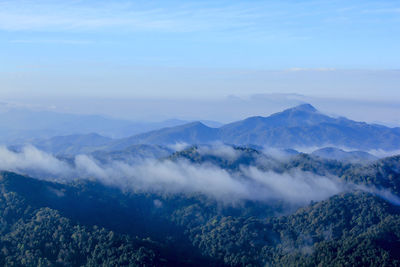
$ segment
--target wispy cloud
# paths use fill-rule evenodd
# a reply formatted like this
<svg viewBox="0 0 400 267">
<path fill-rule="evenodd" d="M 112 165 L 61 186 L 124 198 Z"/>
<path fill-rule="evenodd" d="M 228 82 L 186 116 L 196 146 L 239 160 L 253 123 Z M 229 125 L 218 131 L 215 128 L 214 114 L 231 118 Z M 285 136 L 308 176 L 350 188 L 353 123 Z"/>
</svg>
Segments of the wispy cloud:
<svg viewBox="0 0 400 267">
<path fill-rule="evenodd" d="M 388 8 L 387 5 L 377 3 L 370 5 L 359 3 L 350 7 L 345 2 L 319 1 L 284 2 L 264 1 L 136 1 L 131 0 L 113 1 L 80 1 L 17 0 L 13 1 L 0 1 L 0 31 L 17 32 L 76 33 L 84 32 L 109 34 L 120 33 L 126 34 L 137 33 L 154 33 L 169 34 L 167 40 L 180 35 L 191 34 L 189 41 L 198 38 L 199 41 L 251 43 L 269 45 L 273 43 L 280 43 L 291 44 L 295 42 L 308 43 L 318 39 L 337 25 L 349 25 L 349 29 L 358 31 L 357 26 L 361 21 L 373 21 L 374 25 L 384 19 L 383 12 L 398 12 L 398 8 Z M 16 40 L 22 43 L 46 43 L 78 45 L 86 44 L 86 41 L 70 40 L 70 36 L 62 40 L 29 40 L 29 37 L 23 40 Z M 361 12 L 368 9 L 374 12 Z"/>
<path fill-rule="evenodd" d="M 0 4 L 0 29 L 12 31 L 30 30 L 43 31 L 65 31 L 110 29 L 115 28 L 134 31 L 167 31 L 180 32 L 206 30 L 214 28 L 231 28 L 252 26 L 253 20 L 262 16 L 251 9 L 240 6 L 232 6 L 221 8 L 212 8 L 186 4 L 167 6 L 161 4 L 157 6 L 151 5 L 139 6 L 129 1 L 111 2 L 94 2 L 70 1 L 66 2 L 32 1 L 5 1 Z"/>
<path fill-rule="evenodd" d="M 169 24 L 165 21 L 158 19 L 151 20 L 145 18 L 157 13 L 156 10 L 144 11 L 132 11 L 127 4 L 122 3 L 116 4 L 115 3 L 90 5 L 77 1 L 60 2 L 56 1 L 52 2 L 44 1 L 7 1 L 0 4 L 0 27 L 5 30 L 46 30 L 50 31 L 55 30 L 92 30 L 107 27 L 119 26 L 142 27 L 158 27 L 162 24 Z"/>
<path fill-rule="evenodd" d="M 11 43 L 30 44 L 61 44 L 80 45 L 84 45 L 93 43 L 93 41 L 87 40 L 78 40 L 54 39 L 20 39 L 18 40 L 12 40 L 8 41 Z"/>
<path fill-rule="evenodd" d="M 240 172 L 230 172 L 215 165 L 209 164 L 192 164 L 185 160 L 175 161 L 166 160 L 162 161 L 150 159 L 131 164 L 119 161 L 111 161 L 103 164 L 86 155 L 79 155 L 75 157 L 71 165 L 33 147 L 26 147 L 20 152 L 11 151 L 4 147 L 0 147 L 0 169 L 19 172 L 35 176 L 39 178 L 58 179 L 65 181 L 79 177 L 83 179 L 95 179 L 105 184 L 119 187 L 126 190 L 173 194 L 190 193 L 199 193 L 227 204 L 233 204 L 245 200 L 268 202 L 278 200 L 298 205 L 307 203 L 312 200 L 321 200 L 345 190 L 345 184 L 341 183 L 334 177 L 324 177 L 300 171 L 281 174 L 269 171 L 262 171 L 254 167 L 243 167 Z M 226 147 L 221 146 L 213 153 L 227 155 Z M 230 157 L 231 151 L 227 151 Z"/>
<path fill-rule="evenodd" d="M 334 68 L 303 68 L 296 67 L 288 69 L 285 71 L 294 72 L 300 72 L 304 71 L 311 72 L 321 72 L 336 71 L 336 69 Z"/>
<path fill-rule="evenodd" d="M 0 170 L 7 170 L 32 175 L 38 178 L 56 180 L 67 182 L 73 179 L 85 179 L 96 180 L 106 185 L 116 186 L 122 189 L 135 192 L 139 191 L 165 194 L 186 194 L 199 193 L 226 204 L 235 204 L 241 201 L 259 201 L 267 203 L 276 200 L 295 205 L 303 205 L 313 201 L 319 201 L 345 191 L 359 190 L 377 195 L 391 202 L 396 205 L 400 205 L 400 198 L 386 189 L 343 182 L 336 176 L 322 176 L 296 169 L 281 173 L 277 173 L 268 169 L 262 170 L 255 166 L 241 166 L 240 170 L 232 172 L 212 164 L 194 164 L 184 160 L 177 161 L 146 159 L 130 164 L 120 161 L 109 161 L 101 163 L 87 155 L 79 155 L 74 158 L 72 164 L 59 159 L 50 154 L 39 150 L 31 146 L 23 148 L 20 152 L 12 151 L 5 147 L 0 147 Z M 232 157 L 232 151 L 227 150 L 226 146 L 220 144 L 213 146 L 214 152 L 207 148 L 200 152 Z"/>
<path fill-rule="evenodd" d="M 393 8 L 389 8 L 371 9 L 363 10 L 362 13 L 367 14 L 400 14 L 400 8 L 398 7 L 391 7 Z"/>
<path fill-rule="evenodd" d="M 328 18 L 348 16 L 345 14 L 360 10 L 354 7 L 346 9 L 338 9 L 323 1 L 314 1 L 298 3 L 250 2 L 241 1 L 227 2 L 220 1 L 210 2 L 187 1 L 183 2 L 161 1 L 139 3 L 139 2 L 126 0 L 122 1 L 52 1 L 40 0 L 36 1 L 26 0 L 0 1 L 0 29 L 11 31 L 22 31 L 26 30 L 35 31 L 92 31 L 116 29 L 130 31 L 192 32 L 203 31 L 236 31 L 241 30 L 245 33 L 251 33 L 270 38 L 275 36 L 292 38 L 293 33 L 276 30 L 296 28 L 301 20 L 303 29 L 312 28 L 323 22 Z M 293 37 L 304 38 L 302 33 L 296 33 Z M 335 11 L 330 12 L 322 11 L 327 9 Z"/>
</svg>

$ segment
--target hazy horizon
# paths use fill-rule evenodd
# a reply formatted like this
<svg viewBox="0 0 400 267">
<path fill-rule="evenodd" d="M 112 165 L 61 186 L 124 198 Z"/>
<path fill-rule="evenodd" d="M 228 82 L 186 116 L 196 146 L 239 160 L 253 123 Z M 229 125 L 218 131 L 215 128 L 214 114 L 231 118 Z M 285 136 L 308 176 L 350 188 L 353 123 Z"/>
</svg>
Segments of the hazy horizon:
<svg viewBox="0 0 400 267">
<path fill-rule="evenodd" d="M 279 2 L 267 1 L 152 1 L 73 1 L 0 1 L 0 82 L 2 86 L 0 98 L 62 99 L 97 98 L 126 99 L 169 98 L 221 98 L 231 95 L 241 96 L 246 95 L 279 93 L 288 94 L 294 93 L 312 97 L 392 101 L 400 98 L 400 56 L 397 45 L 400 40 L 399 4 L 395 1 L 290 1 Z"/>
<path fill-rule="evenodd" d="M 400 102 L 396 100 L 377 99 L 373 100 L 367 99 L 316 97 L 298 94 L 286 94 L 276 93 L 274 94 L 234 95 L 216 98 L 149 98 L 101 98 L 91 97 L 37 98 L 6 98 L 0 99 L 0 110 L 15 109 L 22 109 L 82 115 L 100 115 L 106 117 L 133 121 L 156 122 L 174 119 L 187 121 L 202 120 L 208 120 L 223 123 L 227 123 L 255 116 L 268 116 L 272 114 L 301 104 L 308 103 L 313 105 L 321 112 L 334 117 L 342 116 L 354 120 L 381 124 L 391 127 L 400 127 Z"/>
<path fill-rule="evenodd" d="M 286 1 L 282 2 L 264 1 L 138 1 L 74 1 L 13 1 L 0 1 L 0 101 L 38 109 L 77 114 L 99 114 L 128 120 L 159 121 L 170 119 L 195 120 L 214 120 L 226 123 L 252 116 L 264 116 L 304 102 L 313 104 L 322 112 L 336 116 L 345 116 L 356 120 L 395 126 L 400 126 L 400 56 L 397 45 L 400 41 L 400 5 L 394 1 Z"/>
</svg>

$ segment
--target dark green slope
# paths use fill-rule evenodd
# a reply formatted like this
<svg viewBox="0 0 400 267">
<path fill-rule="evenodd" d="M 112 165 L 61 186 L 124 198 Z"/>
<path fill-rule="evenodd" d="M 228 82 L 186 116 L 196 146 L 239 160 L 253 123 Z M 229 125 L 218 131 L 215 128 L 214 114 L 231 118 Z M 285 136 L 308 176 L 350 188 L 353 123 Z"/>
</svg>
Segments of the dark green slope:
<svg viewBox="0 0 400 267">
<path fill-rule="evenodd" d="M 357 164 L 345 163 L 334 160 L 326 160 L 306 154 L 299 154 L 290 161 L 284 164 L 283 170 L 287 170 L 295 168 L 304 171 L 312 172 L 321 175 L 333 175 L 337 176 L 345 181 L 352 182 L 352 183 L 375 187 L 379 189 L 386 189 L 395 194 L 400 195 L 400 155 L 385 158 L 366 164 Z"/>
<path fill-rule="evenodd" d="M 146 265 L 147 259 L 143 256 L 143 262 L 137 262 L 133 265 L 150 266 L 173 266 L 214 265 L 217 261 L 201 255 L 185 236 L 183 228 L 173 223 L 170 217 L 172 210 L 167 207 L 160 209 L 154 202 L 161 197 L 145 194 L 126 194 L 117 189 L 108 187 L 92 182 L 80 182 L 68 185 L 38 180 L 8 172 L 2 172 L 0 178 L 1 206 L 0 221 L 4 230 L 4 235 L 14 235 L 13 229 L 23 227 L 32 227 L 36 229 L 30 236 L 17 236 L 14 243 L 2 243 L 6 250 L 16 250 L 9 255 L 14 262 L 23 256 L 25 249 L 35 250 L 38 255 L 43 255 L 45 262 L 49 261 L 57 265 L 55 260 L 46 256 L 45 252 L 46 248 L 39 244 L 49 243 L 60 227 L 54 220 L 66 222 L 68 229 L 68 235 L 73 235 L 75 228 L 82 229 L 90 233 L 82 233 L 90 240 L 100 238 L 105 244 L 91 245 L 87 248 L 97 251 L 87 251 L 83 259 L 77 259 L 80 254 L 75 251 L 81 249 L 69 239 L 63 239 L 54 247 L 53 256 L 64 252 L 61 246 L 67 246 L 72 250 L 67 259 L 63 259 L 66 263 L 60 265 L 71 266 L 69 262 L 79 260 L 90 266 L 99 266 L 91 262 L 91 253 L 98 253 L 96 263 L 108 265 L 109 255 L 116 254 L 115 262 L 134 262 L 135 258 L 131 258 L 130 254 L 150 253 L 150 265 Z M 35 215 L 44 211 L 50 215 L 45 216 L 50 222 L 37 229 Z M 36 266 L 37 256 L 32 256 L 31 262 L 16 264 L 26 266 Z M 115 235 L 117 240 L 115 244 L 108 240 L 108 235 Z M 98 229 L 107 237 L 99 236 Z M 42 231 L 48 231 L 47 235 L 43 236 Z M 0 253 L 0 258 L 8 255 Z"/>
<path fill-rule="evenodd" d="M 237 156 L 232 158 L 228 157 L 222 157 L 214 154 L 206 153 L 201 152 L 201 147 L 199 152 L 199 146 L 193 146 L 184 150 L 173 153 L 173 154 L 167 158 L 174 161 L 182 160 L 183 159 L 195 164 L 205 164 L 203 163 L 211 164 L 230 171 L 239 171 L 241 166 L 260 165 L 261 161 L 263 166 L 268 166 L 272 168 L 277 164 L 277 161 L 271 157 L 269 157 L 257 150 L 249 147 L 238 147 L 232 146 L 233 150 L 236 152 Z"/>
<path fill-rule="evenodd" d="M 399 207 L 376 195 L 358 191 L 350 191 L 317 203 L 312 203 L 288 215 L 284 206 L 269 203 L 243 202 L 233 206 L 227 206 L 199 194 L 157 194 L 130 191 L 126 192 L 91 181 L 76 181 L 69 184 L 42 181 L 8 172 L 2 172 L 0 176 L 0 265 L 36 266 L 40 264 L 54 266 L 63 265 L 67 266 L 132 265 L 163 266 L 324 266 L 400 266 L 400 212 Z M 198 152 L 197 146 L 184 151 L 173 154 L 169 160 L 186 160 L 196 164 L 210 163 L 230 171 L 237 171 L 240 165 L 252 165 L 281 172 L 297 169 L 325 175 L 336 175 L 345 180 L 389 190 L 399 196 L 400 156 L 383 159 L 367 165 L 344 163 L 332 160 L 325 160 L 305 154 L 294 155 L 292 159 L 284 163 L 274 162 L 258 165 L 260 157 L 265 157 L 262 162 L 270 160 L 254 149 L 235 147 L 243 154 L 233 159 L 226 159 Z"/>
<path fill-rule="evenodd" d="M 267 265 L 280 266 L 399 266 L 400 230 L 399 224 L 400 220 L 399 209 L 383 200 L 365 193 L 356 192 L 354 193 L 335 196 L 326 201 L 312 205 L 300 210 L 293 215 L 261 220 L 255 218 L 231 217 L 216 217 L 210 220 L 205 225 L 192 229 L 191 235 L 195 243 L 206 253 L 222 260 L 230 266 L 263 266 Z"/>
<path fill-rule="evenodd" d="M 18 175 L 6 174 L 7 177 L 2 176 L 0 189 L 0 266 L 7 266 L 134 266 L 138 265 L 157 266 L 165 265 L 165 260 L 158 252 L 163 249 L 161 245 L 153 241 L 123 235 L 95 226 L 85 226 L 78 224 L 63 216 L 56 210 L 45 207 L 41 207 L 40 202 L 25 197 L 8 187 L 12 187 L 13 179 Z"/>
</svg>

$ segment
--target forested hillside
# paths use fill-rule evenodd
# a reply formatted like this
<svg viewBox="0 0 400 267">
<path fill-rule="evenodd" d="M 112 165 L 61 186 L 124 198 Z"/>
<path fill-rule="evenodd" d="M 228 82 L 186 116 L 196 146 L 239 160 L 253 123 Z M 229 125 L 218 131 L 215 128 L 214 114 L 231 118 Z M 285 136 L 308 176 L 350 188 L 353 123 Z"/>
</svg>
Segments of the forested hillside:
<svg viewBox="0 0 400 267">
<path fill-rule="evenodd" d="M 320 175 L 336 175 L 344 182 L 358 185 L 320 202 L 313 201 L 300 208 L 297 204 L 283 201 L 258 201 L 244 200 L 233 203 L 225 203 L 204 194 L 187 192 L 177 193 L 125 190 L 96 181 L 78 179 L 67 183 L 39 180 L 9 172 L 2 172 L 0 183 L 1 193 L 0 204 L 1 226 L 0 261 L 2 265 L 13 266 L 100 266 L 136 265 L 143 266 L 352 266 L 400 266 L 400 210 L 395 199 L 399 194 L 399 175 L 400 157 L 387 158 L 368 164 L 355 164 L 323 159 L 305 154 L 292 155 L 289 160 L 282 162 L 264 155 L 255 149 L 236 147 L 239 156 L 229 159 L 213 154 L 201 153 L 201 148 L 194 147 L 176 153 L 163 160 L 179 161 L 184 159 L 196 164 L 213 164 L 233 173 L 247 165 L 252 165 L 279 173 L 301 170 Z M 364 190 L 373 186 L 376 190 Z"/>
</svg>

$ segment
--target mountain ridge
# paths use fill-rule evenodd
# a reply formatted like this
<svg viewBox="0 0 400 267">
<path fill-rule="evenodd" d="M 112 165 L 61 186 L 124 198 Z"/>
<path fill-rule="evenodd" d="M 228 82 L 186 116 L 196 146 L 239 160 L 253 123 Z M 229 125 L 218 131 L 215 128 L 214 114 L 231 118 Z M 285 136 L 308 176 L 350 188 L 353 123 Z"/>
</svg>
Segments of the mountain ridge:
<svg viewBox="0 0 400 267">
<path fill-rule="evenodd" d="M 391 128 L 381 125 L 355 121 L 342 117 L 331 117 L 322 113 L 309 104 L 303 104 L 270 115 L 266 117 L 258 116 L 249 117 L 245 119 L 227 124 L 217 128 L 209 127 L 200 121 L 196 121 L 176 126 L 166 127 L 123 138 L 105 140 L 97 146 L 92 146 L 81 151 L 88 152 L 103 149 L 108 151 L 123 150 L 132 145 L 144 144 L 168 146 L 178 144 L 186 144 L 190 145 L 214 143 L 222 143 L 236 145 L 247 145 L 261 147 L 268 147 L 284 149 L 300 149 L 304 147 L 344 147 L 350 150 L 358 150 L 367 151 L 375 149 L 379 149 L 388 151 L 400 149 L 400 128 Z M 79 144 L 80 137 L 73 135 L 73 139 L 78 140 L 72 145 L 79 146 L 74 148 L 69 144 L 64 143 L 65 149 L 60 149 L 56 152 L 62 153 L 66 151 L 80 151 Z M 63 147 L 62 143 L 53 145 Z M 46 150 L 52 152 L 52 148 L 50 147 Z M 41 141 L 45 143 L 50 141 Z"/>
<path fill-rule="evenodd" d="M 325 115 L 309 104 L 303 104 L 293 108 L 287 109 L 281 112 L 275 113 L 267 117 L 256 116 L 224 125 L 218 128 L 213 128 L 195 123 L 187 124 L 176 127 L 165 128 L 127 138 L 126 140 L 137 143 L 150 143 L 163 145 L 177 143 L 198 144 L 212 142 L 219 142 L 240 145 L 255 145 L 284 148 L 290 148 L 314 146 L 322 147 L 325 146 L 336 146 L 347 147 L 362 150 L 380 149 L 387 150 L 392 150 L 400 148 L 400 128 L 390 128 L 382 125 L 370 124 L 354 121 L 343 117 L 335 118 Z M 178 132 L 182 129 L 181 136 Z"/>
</svg>

